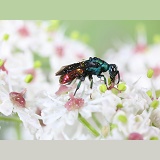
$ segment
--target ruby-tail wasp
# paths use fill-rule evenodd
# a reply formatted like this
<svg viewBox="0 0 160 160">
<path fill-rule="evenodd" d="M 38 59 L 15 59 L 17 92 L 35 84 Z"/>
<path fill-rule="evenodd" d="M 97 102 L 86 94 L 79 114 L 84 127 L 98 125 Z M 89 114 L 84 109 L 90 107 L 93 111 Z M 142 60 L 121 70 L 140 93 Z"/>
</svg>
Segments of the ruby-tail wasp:
<svg viewBox="0 0 160 160">
<path fill-rule="evenodd" d="M 118 80 L 117 84 L 119 83 L 120 79 L 120 75 L 118 69 L 117 71 L 117 66 L 114 64 L 109 64 L 99 58 L 95 57 L 90 57 L 89 59 L 78 63 L 75 63 L 61 67 L 61 68 L 56 74 L 56 76 L 60 76 L 59 82 L 61 83 L 59 84 L 70 84 L 74 79 L 78 79 L 80 80 L 74 93 L 74 95 L 75 95 L 77 91 L 80 87 L 81 86 L 81 82 L 85 80 L 86 77 L 88 77 L 91 83 L 90 82 L 90 87 L 92 90 L 93 82 L 93 77 L 91 76 L 95 75 L 99 78 L 103 77 L 104 81 L 107 87 L 107 81 L 104 75 L 101 74 L 104 72 L 110 71 L 109 72 L 110 78 L 113 83 L 115 82 L 115 78 L 117 74 L 118 76 Z"/>
</svg>

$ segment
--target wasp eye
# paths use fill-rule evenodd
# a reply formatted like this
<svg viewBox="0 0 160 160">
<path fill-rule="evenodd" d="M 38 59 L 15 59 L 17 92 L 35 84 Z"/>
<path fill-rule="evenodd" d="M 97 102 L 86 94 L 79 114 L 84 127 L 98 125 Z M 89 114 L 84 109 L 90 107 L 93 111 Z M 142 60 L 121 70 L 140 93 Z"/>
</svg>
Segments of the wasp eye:
<svg viewBox="0 0 160 160">
<path fill-rule="evenodd" d="M 115 75 L 117 72 L 117 66 L 115 64 L 111 64 L 109 71 L 110 69 L 109 73 L 110 71 L 110 74 Z"/>
</svg>

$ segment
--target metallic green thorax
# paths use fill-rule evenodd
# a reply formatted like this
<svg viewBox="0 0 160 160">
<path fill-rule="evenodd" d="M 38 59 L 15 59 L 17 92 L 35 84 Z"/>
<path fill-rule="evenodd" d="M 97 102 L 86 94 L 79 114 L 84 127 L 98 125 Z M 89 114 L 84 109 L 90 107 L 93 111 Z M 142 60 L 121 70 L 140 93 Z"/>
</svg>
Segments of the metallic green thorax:
<svg viewBox="0 0 160 160">
<path fill-rule="evenodd" d="M 93 75 L 99 75 L 103 72 L 105 72 L 109 70 L 109 64 L 102 60 L 96 57 L 92 58 L 90 56 L 89 60 L 85 61 L 86 65 L 86 71 L 91 73 Z"/>
</svg>

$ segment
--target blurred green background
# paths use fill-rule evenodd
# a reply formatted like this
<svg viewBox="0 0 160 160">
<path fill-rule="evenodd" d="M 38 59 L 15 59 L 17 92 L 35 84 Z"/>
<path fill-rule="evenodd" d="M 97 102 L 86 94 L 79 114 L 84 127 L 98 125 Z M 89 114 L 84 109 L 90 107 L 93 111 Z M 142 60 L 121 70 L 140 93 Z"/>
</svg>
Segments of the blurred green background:
<svg viewBox="0 0 160 160">
<path fill-rule="evenodd" d="M 147 39 L 147 43 L 150 44 L 160 41 L 160 21 L 153 21 L 151 20 L 147 21 L 143 20 L 141 21 L 137 20 L 125 21 L 126 20 L 120 21 L 105 20 L 103 21 L 92 20 L 88 21 L 61 21 L 61 24 L 66 27 L 66 35 L 75 37 L 79 35 L 82 39 L 88 43 L 96 52 L 98 54 L 102 54 L 109 48 L 114 47 L 115 40 L 116 41 L 120 41 L 126 43 L 130 40 L 135 41 L 136 43 L 137 33 L 137 32 L 142 31 L 146 33 Z"/>
</svg>

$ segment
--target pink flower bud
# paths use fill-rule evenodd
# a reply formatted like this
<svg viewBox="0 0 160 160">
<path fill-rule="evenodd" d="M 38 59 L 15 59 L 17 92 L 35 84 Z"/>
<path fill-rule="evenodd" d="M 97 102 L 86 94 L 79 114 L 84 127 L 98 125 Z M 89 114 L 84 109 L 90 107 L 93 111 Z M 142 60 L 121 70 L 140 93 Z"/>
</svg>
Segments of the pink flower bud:
<svg viewBox="0 0 160 160">
<path fill-rule="evenodd" d="M 128 140 L 143 140 L 143 136 L 141 134 L 135 132 L 131 133 L 128 137 Z"/>
<path fill-rule="evenodd" d="M 10 99 L 13 104 L 18 106 L 19 107 L 25 108 L 26 102 L 23 96 L 24 96 L 24 95 L 26 91 L 26 90 L 22 91 L 21 93 L 15 92 L 11 92 L 9 93 Z"/>
<path fill-rule="evenodd" d="M 69 111 L 81 108 L 84 104 L 84 99 L 80 98 L 76 98 L 72 95 L 74 94 L 70 94 L 70 98 L 65 105 L 65 109 L 66 107 L 68 111 Z"/>
</svg>

